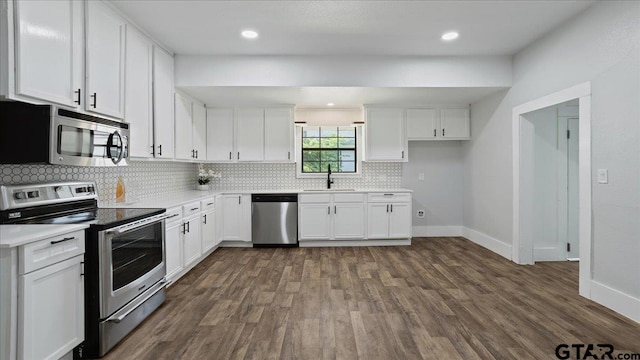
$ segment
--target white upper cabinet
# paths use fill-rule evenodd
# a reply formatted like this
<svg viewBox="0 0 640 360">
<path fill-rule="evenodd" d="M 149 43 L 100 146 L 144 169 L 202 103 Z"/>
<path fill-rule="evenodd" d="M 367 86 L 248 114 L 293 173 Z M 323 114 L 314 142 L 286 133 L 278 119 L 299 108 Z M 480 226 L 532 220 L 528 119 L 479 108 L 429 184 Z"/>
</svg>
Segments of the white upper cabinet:
<svg viewBox="0 0 640 360">
<path fill-rule="evenodd" d="M 238 109 L 236 112 L 236 155 L 238 161 L 260 161 L 264 160 L 264 109 Z"/>
<path fill-rule="evenodd" d="M 173 56 L 158 47 L 154 47 L 153 64 L 153 70 L 154 126 L 154 156 L 157 158 L 174 158 L 174 61 Z"/>
<path fill-rule="evenodd" d="M 264 160 L 268 161 L 289 162 L 293 162 L 293 127 L 292 110 L 289 108 L 267 108 L 264 113 L 265 124 L 264 125 Z"/>
<path fill-rule="evenodd" d="M 129 25 L 126 28 L 126 57 L 125 92 L 126 96 L 124 120 L 130 124 L 130 156 L 147 158 L 153 156 L 153 104 L 152 87 L 153 45 L 146 37 Z"/>
<path fill-rule="evenodd" d="M 181 95 L 176 93 L 175 96 L 175 103 L 174 107 L 175 111 L 175 157 L 178 159 L 183 159 L 190 160 L 194 158 L 194 154 L 192 144 L 192 104 L 190 99 Z"/>
<path fill-rule="evenodd" d="M 442 109 L 440 113 L 440 123 L 441 129 L 439 135 L 446 139 L 470 139 L 470 130 L 469 109 Z"/>
<path fill-rule="evenodd" d="M 194 150 L 195 160 L 207 160 L 206 138 L 207 132 L 207 111 L 204 104 L 194 101 L 192 104 L 192 113 L 193 135 L 192 143 Z"/>
<path fill-rule="evenodd" d="M 407 132 L 408 140 L 461 140 L 470 139 L 470 131 L 469 110 L 465 108 L 454 108 L 428 109 L 406 109 Z"/>
<path fill-rule="evenodd" d="M 233 109 L 208 108 L 206 111 L 206 130 L 207 134 L 206 139 L 206 156 L 208 161 L 232 161 L 235 159 L 234 142 L 234 113 Z"/>
<path fill-rule="evenodd" d="M 85 110 L 119 118 L 123 118 L 124 114 L 125 52 L 125 21 L 102 1 L 86 1 L 86 8 L 86 81 Z"/>
<path fill-rule="evenodd" d="M 403 115 L 403 109 L 395 108 L 368 108 L 366 111 L 365 127 L 366 133 L 366 161 L 392 161 L 403 162 L 407 161 L 407 141 L 405 131 L 405 123 Z"/>
<path fill-rule="evenodd" d="M 15 7 L 15 88 L 16 94 L 73 107 L 80 107 L 83 84 L 83 2 L 71 0 L 56 0 L 54 1 L 17 1 L 13 3 Z"/>
</svg>

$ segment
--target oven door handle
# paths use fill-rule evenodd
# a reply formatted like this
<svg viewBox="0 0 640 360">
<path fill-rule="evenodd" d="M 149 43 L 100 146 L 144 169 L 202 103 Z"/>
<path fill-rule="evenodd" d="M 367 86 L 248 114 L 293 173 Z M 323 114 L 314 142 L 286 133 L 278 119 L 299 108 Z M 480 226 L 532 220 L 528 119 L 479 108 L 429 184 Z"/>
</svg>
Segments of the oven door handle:
<svg viewBox="0 0 640 360">
<path fill-rule="evenodd" d="M 106 230 L 106 234 L 112 234 L 117 235 L 146 226 L 150 225 L 157 222 L 178 216 L 180 214 L 173 214 L 171 215 L 164 215 L 156 216 L 143 220 L 133 223 L 134 224 L 123 225 L 112 229 Z"/>
<path fill-rule="evenodd" d="M 119 323 L 125 319 L 129 314 L 135 310 L 153 296 L 157 293 L 165 288 L 168 282 L 165 278 L 154 285 L 155 289 L 148 291 L 149 293 L 142 298 L 140 300 L 136 299 L 123 308 L 118 312 L 114 313 L 114 314 L 105 320 L 108 322 L 112 322 Z"/>
</svg>

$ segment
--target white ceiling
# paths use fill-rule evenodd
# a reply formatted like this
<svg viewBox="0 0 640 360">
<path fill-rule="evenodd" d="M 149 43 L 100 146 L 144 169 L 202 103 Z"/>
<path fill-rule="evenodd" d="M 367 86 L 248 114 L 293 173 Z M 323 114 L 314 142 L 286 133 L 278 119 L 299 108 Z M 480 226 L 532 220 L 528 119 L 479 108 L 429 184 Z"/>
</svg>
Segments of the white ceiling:
<svg viewBox="0 0 640 360">
<path fill-rule="evenodd" d="M 549 0 L 457 1 L 293 1 L 111 0 L 118 8 L 155 38 L 178 54 L 189 55 L 203 54 L 248 55 L 327 55 L 331 54 L 384 55 L 512 55 L 542 35 L 588 7 L 594 1 L 576 0 L 553 1 Z M 440 40 L 441 33 L 451 30 L 460 31 L 460 39 L 447 43 Z M 256 29 L 260 35 L 258 39 L 249 41 L 241 38 L 240 33 L 244 29 Z"/>
<path fill-rule="evenodd" d="M 158 41 L 179 55 L 282 55 L 449 56 L 512 55 L 546 33 L 587 8 L 595 1 L 585 0 L 421 1 L 361 1 L 339 0 L 309 1 L 281 1 L 141 0 L 111 0 L 117 8 Z M 501 88 L 427 88 L 289 87 L 212 87 L 183 88 L 182 90 L 211 106 L 290 104 L 306 106 L 322 106 L 329 102 L 347 106 L 362 104 L 463 104 L 472 103 Z M 460 38 L 452 42 L 444 42 L 439 38 L 444 31 L 460 31 Z M 240 32 L 245 29 L 254 29 L 260 33 L 258 40 L 241 39 Z"/>
</svg>

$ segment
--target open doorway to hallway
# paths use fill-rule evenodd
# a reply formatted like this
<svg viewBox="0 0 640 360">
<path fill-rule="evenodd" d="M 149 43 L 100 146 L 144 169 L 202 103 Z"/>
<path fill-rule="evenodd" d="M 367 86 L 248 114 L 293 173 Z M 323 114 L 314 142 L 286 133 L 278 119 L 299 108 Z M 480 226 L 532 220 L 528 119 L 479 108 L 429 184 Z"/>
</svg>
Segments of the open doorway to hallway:
<svg viewBox="0 0 640 360">
<path fill-rule="evenodd" d="M 530 201 L 528 214 L 530 218 L 530 227 L 533 250 L 533 261 L 556 261 L 571 260 L 575 261 L 579 259 L 579 198 L 578 193 L 579 183 L 578 169 L 579 103 L 578 99 L 568 101 L 521 115 L 521 135 L 525 140 L 521 145 L 522 157 L 521 168 L 526 176 L 523 190 L 530 192 Z"/>
</svg>

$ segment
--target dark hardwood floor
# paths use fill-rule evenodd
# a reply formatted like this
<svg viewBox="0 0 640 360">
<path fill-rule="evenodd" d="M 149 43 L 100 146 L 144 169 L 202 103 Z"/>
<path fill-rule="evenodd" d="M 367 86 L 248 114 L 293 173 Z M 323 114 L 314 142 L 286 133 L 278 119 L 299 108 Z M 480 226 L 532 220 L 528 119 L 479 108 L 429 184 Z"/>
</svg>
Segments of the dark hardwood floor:
<svg viewBox="0 0 640 360">
<path fill-rule="evenodd" d="M 640 325 L 577 294 L 578 263 L 563 262 L 539 263 L 533 266 L 519 266 L 463 238 L 414 238 L 413 245 L 406 247 L 262 249 L 220 248 L 168 289 L 167 302 L 107 355 L 106 359 L 433 359 L 556 359 L 555 349 L 558 344 L 612 344 L 617 353 L 640 353 Z"/>
</svg>

